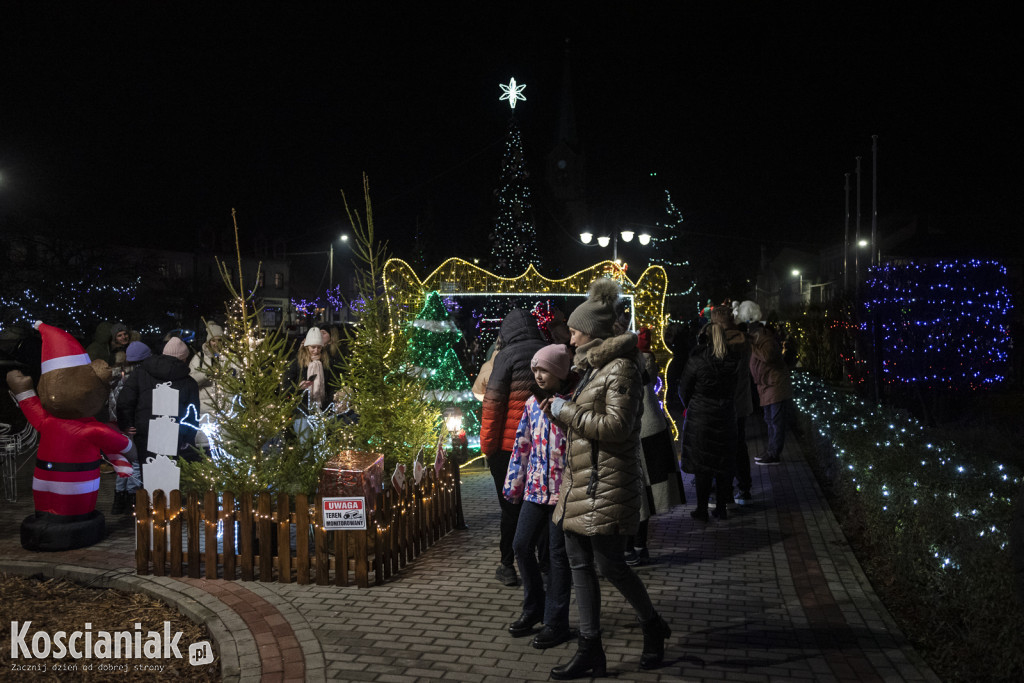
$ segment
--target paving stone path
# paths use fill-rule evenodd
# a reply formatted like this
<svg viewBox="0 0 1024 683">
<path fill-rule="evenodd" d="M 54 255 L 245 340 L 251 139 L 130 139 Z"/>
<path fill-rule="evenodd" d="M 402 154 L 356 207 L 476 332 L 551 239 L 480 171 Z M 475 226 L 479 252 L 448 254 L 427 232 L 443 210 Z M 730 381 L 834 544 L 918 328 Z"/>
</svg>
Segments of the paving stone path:
<svg viewBox="0 0 1024 683">
<path fill-rule="evenodd" d="M 576 646 L 569 644 L 541 652 L 507 634 L 507 624 L 518 616 L 522 589 L 496 583 L 498 510 L 493 484 L 484 468 L 463 469 L 464 508 L 469 530 L 453 532 L 381 587 L 368 588 L 220 581 L 134 575 L 133 518 L 107 515 L 109 538 L 89 548 L 59 553 L 32 553 L 20 548 L 19 523 L 31 510 L 31 460 L 18 471 L 19 502 L 0 502 L 0 571 L 68 577 L 100 586 L 140 591 L 162 598 L 211 630 L 226 681 L 472 681 L 476 682 L 545 681 L 551 668 L 568 660 Z M 832 515 L 794 438 L 789 438 L 781 466 L 754 467 L 754 504 L 731 512 L 728 520 L 703 524 L 690 519 L 694 493 L 689 479 L 685 488 L 691 504 L 652 518 L 650 533 L 651 564 L 638 569 L 658 609 L 672 629 L 664 667 L 650 672 L 638 668 L 643 636 L 626 602 L 605 583 L 602 609 L 603 635 L 611 675 L 621 681 L 939 681 L 909 645 L 871 588 Z M 103 475 L 98 509 L 107 513 L 112 501 L 113 475 Z M 763 428 L 753 419 L 748 429 L 752 454 L 763 446 Z"/>
</svg>

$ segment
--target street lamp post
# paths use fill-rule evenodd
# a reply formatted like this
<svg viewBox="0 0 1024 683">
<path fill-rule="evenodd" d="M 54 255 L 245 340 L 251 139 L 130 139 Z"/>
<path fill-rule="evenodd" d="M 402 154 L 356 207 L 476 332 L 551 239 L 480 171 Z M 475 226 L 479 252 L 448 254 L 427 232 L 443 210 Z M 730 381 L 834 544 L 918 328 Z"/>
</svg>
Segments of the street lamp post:
<svg viewBox="0 0 1024 683">
<path fill-rule="evenodd" d="M 329 283 L 327 291 L 329 294 L 333 286 L 334 252 L 334 240 L 328 244 L 328 250 L 324 252 L 289 252 L 286 256 L 301 256 L 320 255 L 327 254 L 329 257 L 328 263 L 329 267 Z M 330 304 L 329 296 L 325 307 L 329 312 L 329 321 L 333 322 L 333 309 Z M 340 242 L 347 243 L 349 238 L 347 234 L 340 235 Z"/>
<path fill-rule="evenodd" d="M 608 246 L 611 242 L 613 249 L 613 261 L 618 262 L 617 245 L 620 234 L 624 242 L 631 242 L 636 235 L 634 231 L 628 229 L 624 229 L 617 233 L 613 233 L 610 237 L 606 235 L 598 236 L 597 241 L 598 245 L 603 248 Z M 586 231 L 579 234 L 582 243 L 586 245 L 590 244 L 594 237 L 593 233 Z M 645 246 L 649 244 L 651 240 L 651 235 L 645 232 L 636 237 L 639 243 Z"/>
<path fill-rule="evenodd" d="M 327 308 L 329 312 L 329 322 L 333 324 L 333 315 L 334 311 L 333 306 L 330 305 L 330 293 L 333 288 L 334 249 L 334 241 L 332 241 L 329 246 L 329 279 Z M 340 239 L 343 243 L 347 243 L 349 236 L 346 234 L 341 234 Z"/>
<path fill-rule="evenodd" d="M 452 406 L 444 410 L 444 420 L 451 439 L 451 450 L 453 466 L 455 495 L 456 499 L 456 519 L 455 530 L 467 530 L 468 526 L 465 521 L 461 496 L 461 483 L 460 464 L 466 460 L 467 444 L 465 434 L 462 430 L 463 415 L 460 408 Z"/>
<path fill-rule="evenodd" d="M 800 304 L 803 305 L 803 296 L 802 277 L 802 273 L 799 269 L 795 269 L 791 271 L 793 276 L 799 278 L 798 281 L 799 290 L 798 291 L 798 299 Z"/>
</svg>

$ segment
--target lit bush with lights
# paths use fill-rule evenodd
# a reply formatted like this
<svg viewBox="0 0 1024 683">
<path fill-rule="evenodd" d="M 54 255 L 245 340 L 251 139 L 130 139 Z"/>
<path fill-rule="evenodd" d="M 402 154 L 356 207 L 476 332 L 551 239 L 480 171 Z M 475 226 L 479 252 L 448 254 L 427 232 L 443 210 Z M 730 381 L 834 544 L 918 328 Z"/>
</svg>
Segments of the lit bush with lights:
<svg viewBox="0 0 1024 683">
<path fill-rule="evenodd" d="M 975 678 L 979 671 L 990 671 L 994 680 L 1010 680 L 1012 672 L 1024 670 L 1024 639 L 1020 629 L 1007 626 L 1024 618 L 1015 599 L 1008 533 L 1022 474 L 1021 460 L 1000 461 L 1000 455 L 971 448 L 971 443 L 938 442 L 929 437 L 929 430 L 903 412 L 867 404 L 856 397 L 830 390 L 821 381 L 797 372 L 794 376 L 797 405 L 813 425 L 824 471 L 846 513 L 845 522 L 854 525 L 866 543 L 868 563 L 882 565 L 897 587 L 895 593 L 926 621 L 927 645 L 958 679 Z M 948 650 L 950 641 L 963 647 Z"/>
<path fill-rule="evenodd" d="M 1004 380 L 1009 371 L 1009 315 L 1011 310 L 1006 268 L 995 261 L 968 261 L 891 262 L 874 269 L 865 284 L 865 331 L 871 333 L 871 325 L 877 325 L 877 338 L 881 353 L 881 379 L 888 384 L 915 384 L 928 389 L 976 389 L 994 386 Z"/>
</svg>

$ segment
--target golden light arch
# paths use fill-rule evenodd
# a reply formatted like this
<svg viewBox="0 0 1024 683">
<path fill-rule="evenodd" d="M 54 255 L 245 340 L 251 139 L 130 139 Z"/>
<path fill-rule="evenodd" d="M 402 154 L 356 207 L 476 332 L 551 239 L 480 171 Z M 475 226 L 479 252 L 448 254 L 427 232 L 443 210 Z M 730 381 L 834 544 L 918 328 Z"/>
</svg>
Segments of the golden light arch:
<svg viewBox="0 0 1024 683">
<path fill-rule="evenodd" d="M 407 261 L 391 258 L 384 265 L 383 280 L 392 325 L 403 326 L 415 318 L 426 292 L 437 291 L 443 295 L 525 296 L 536 295 L 540 297 L 562 295 L 584 297 L 591 282 L 598 276 L 612 277 L 619 281 L 624 295 L 632 299 L 634 329 L 651 328 L 651 349 L 657 359 L 662 379 L 659 398 L 665 400 L 664 376 L 672 357 L 663 335 L 668 316 L 664 313 L 664 303 L 668 285 L 667 275 L 663 267 L 658 265 L 648 267 L 635 282 L 628 277 L 624 269 L 611 260 L 602 261 L 562 279 L 551 279 L 541 275 L 531 263 L 524 273 L 515 277 L 501 277 L 461 258 L 450 258 L 421 280 Z"/>
</svg>

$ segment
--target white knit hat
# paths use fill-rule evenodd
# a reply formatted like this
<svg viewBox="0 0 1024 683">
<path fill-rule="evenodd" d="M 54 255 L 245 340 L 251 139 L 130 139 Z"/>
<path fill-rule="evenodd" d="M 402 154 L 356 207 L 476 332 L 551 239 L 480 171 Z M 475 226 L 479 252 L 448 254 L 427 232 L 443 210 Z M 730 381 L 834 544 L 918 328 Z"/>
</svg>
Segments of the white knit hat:
<svg viewBox="0 0 1024 683">
<path fill-rule="evenodd" d="M 308 331 L 303 343 L 303 346 L 324 346 L 323 337 L 321 331 L 318 327 L 312 327 Z"/>
</svg>

